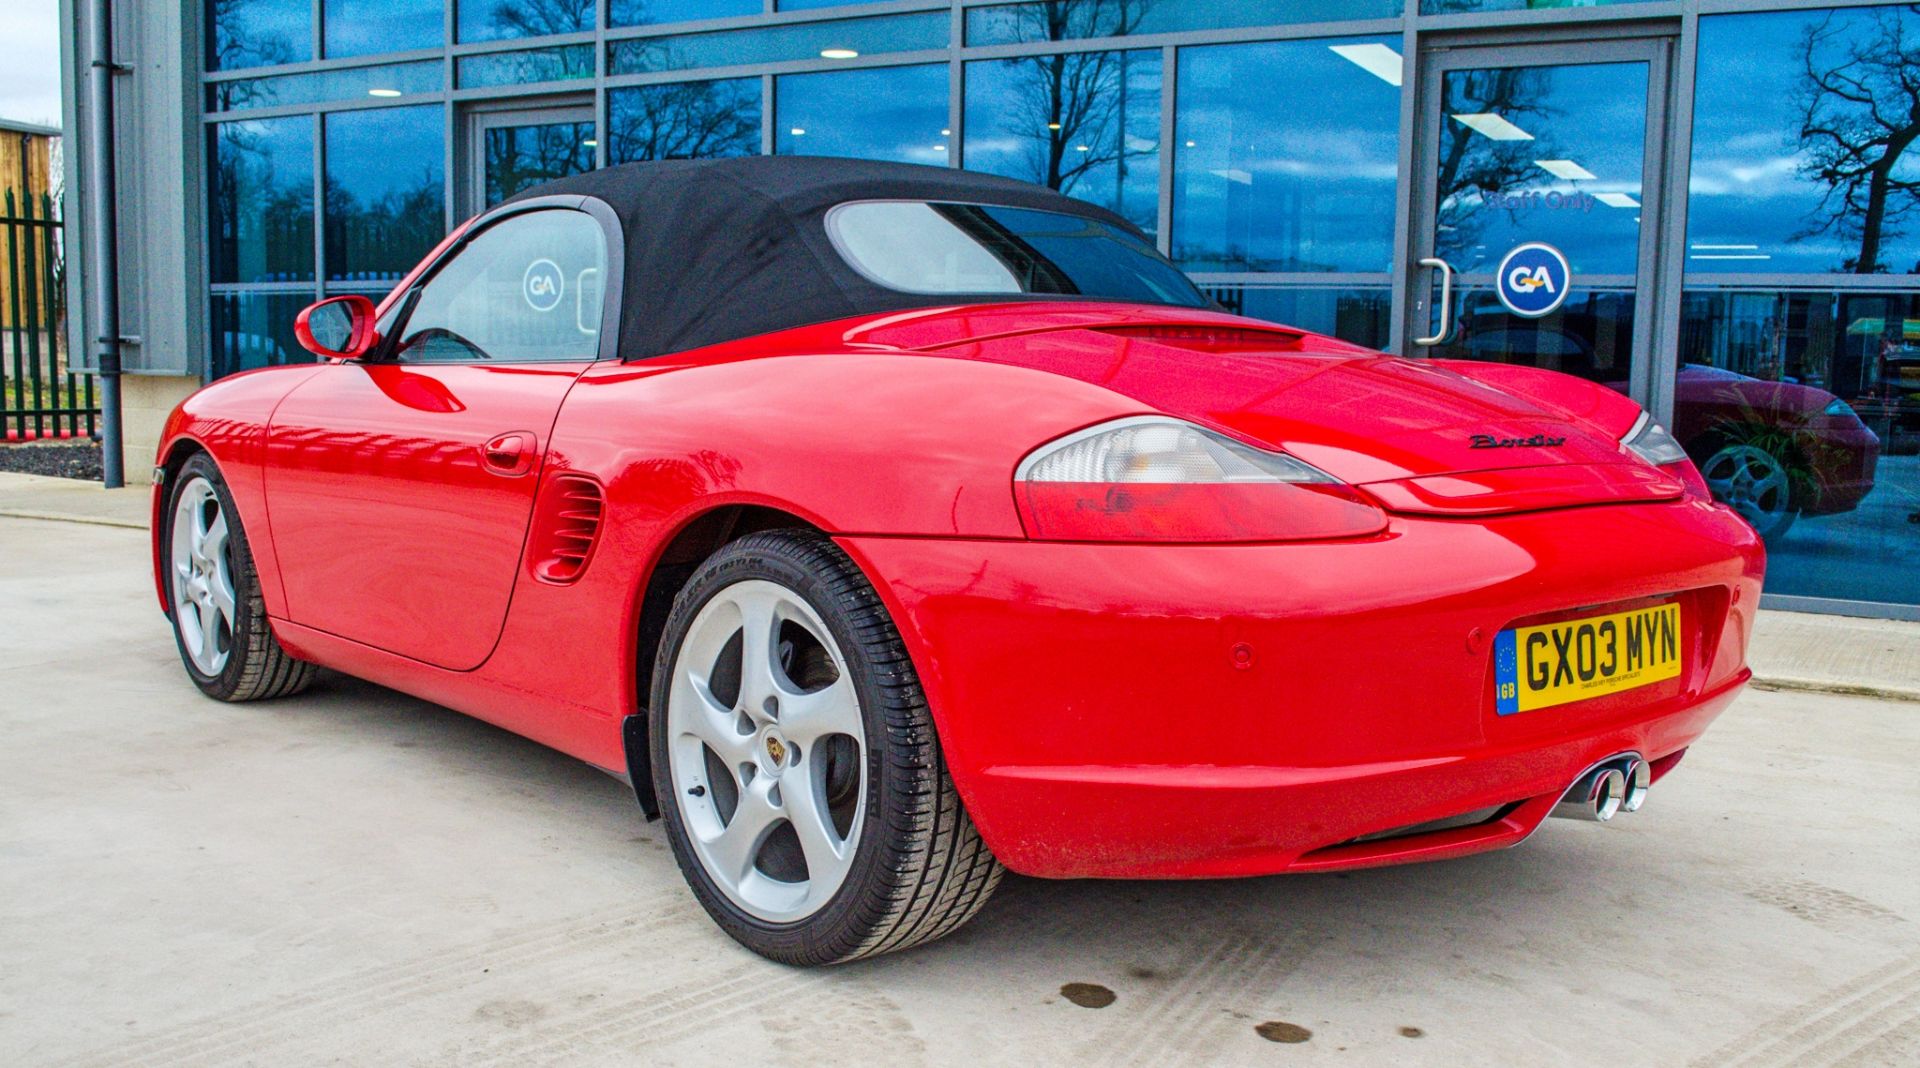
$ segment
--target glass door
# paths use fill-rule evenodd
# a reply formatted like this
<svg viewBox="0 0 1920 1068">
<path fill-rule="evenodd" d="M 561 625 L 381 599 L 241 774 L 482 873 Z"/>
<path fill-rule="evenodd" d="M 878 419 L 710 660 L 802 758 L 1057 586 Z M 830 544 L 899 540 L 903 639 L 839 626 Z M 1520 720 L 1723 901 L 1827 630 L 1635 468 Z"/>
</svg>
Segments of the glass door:
<svg viewBox="0 0 1920 1068">
<path fill-rule="evenodd" d="M 1599 381 L 1645 401 L 1652 375 L 1655 251 L 1662 172 L 1667 43 L 1640 39 L 1591 43 L 1442 49 L 1423 55 L 1421 149 L 1416 164 L 1406 345 L 1409 354 L 1530 364 Z"/>
<path fill-rule="evenodd" d="M 478 213 L 536 184 L 594 169 L 597 143 L 591 104 L 576 105 L 477 111 L 468 115 L 466 206 L 469 215 Z"/>
</svg>

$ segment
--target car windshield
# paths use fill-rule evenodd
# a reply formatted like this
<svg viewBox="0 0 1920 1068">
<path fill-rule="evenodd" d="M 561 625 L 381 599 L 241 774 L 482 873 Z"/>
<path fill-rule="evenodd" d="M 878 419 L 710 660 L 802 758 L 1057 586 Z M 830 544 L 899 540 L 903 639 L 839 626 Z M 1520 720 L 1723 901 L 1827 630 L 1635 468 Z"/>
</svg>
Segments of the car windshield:
<svg viewBox="0 0 1920 1068">
<path fill-rule="evenodd" d="M 899 201 L 865 201 L 838 205 L 827 216 L 827 227 L 837 250 L 852 267 L 875 283 L 899 291 L 918 294 L 992 295 L 1011 294 L 1057 295 L 1198 307 L 1211 304 L 1187 277 L 1136 234 L 1094 218 L 1064 213 L 993 205 Z"/>
</svg>

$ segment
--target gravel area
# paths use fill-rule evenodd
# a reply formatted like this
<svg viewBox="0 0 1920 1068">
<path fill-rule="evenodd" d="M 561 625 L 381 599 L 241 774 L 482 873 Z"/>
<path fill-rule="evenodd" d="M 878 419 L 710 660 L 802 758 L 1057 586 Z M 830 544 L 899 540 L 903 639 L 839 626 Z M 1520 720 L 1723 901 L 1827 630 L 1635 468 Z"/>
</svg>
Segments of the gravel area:
<svg viewBox="0 0 1920 1068">
<path fill-rule="evenodd" d="M 101 481 L 103 475 L 100 443 L 89 442 L 31 443 L 0 445 L 0 471 L 12 472 L 93 481 Z"/>
</svg>

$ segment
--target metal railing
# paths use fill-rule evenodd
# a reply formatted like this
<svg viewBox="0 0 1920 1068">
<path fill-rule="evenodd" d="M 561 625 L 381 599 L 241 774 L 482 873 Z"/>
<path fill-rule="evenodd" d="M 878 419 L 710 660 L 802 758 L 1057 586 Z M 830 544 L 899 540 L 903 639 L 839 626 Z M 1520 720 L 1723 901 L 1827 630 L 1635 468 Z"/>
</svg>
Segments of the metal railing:
<svg viewBox="0 0 1920 1068">
<path fill-rule="evenodd" d="M 95 436 L 99 410 L 93 376 L 70 370 L 66 340 L 65 260 L 60 219 L 50 196 L 21 196 L 9 189 L 0 195 L 0 442 Z"/>
</svg>

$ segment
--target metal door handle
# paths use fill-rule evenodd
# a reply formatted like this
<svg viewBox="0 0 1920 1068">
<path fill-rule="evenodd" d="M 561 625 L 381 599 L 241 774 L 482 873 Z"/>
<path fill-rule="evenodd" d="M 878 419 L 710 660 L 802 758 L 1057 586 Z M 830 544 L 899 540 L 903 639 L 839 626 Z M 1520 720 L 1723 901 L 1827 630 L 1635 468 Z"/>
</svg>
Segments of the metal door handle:
<svg viewBox="0 0 1920 1068">
<path fill-rule="evenodd" d="M 1437 269 L 1440 273 L 1439 322 L 1436 333 L 1429 337 L 1417 337 L 1413 339 L 1415 345 L 1432 346 L 1445 342 L 1451 333 L 1452 325 L 1451 295 L 1453 278 L 1453 270 L 1447 262 L 1438 258 L 1426 258 L 1419 261 L 1419 266 Z"/>
<path fill-rule="evenodd" d="M 522 475 L 530 471 L 537 453 L 534 435 L 529 431 L 503 433 L 487 441 L 480 449 L 484 468 L 492 473 L 509 477 Z"/>
</svg>

